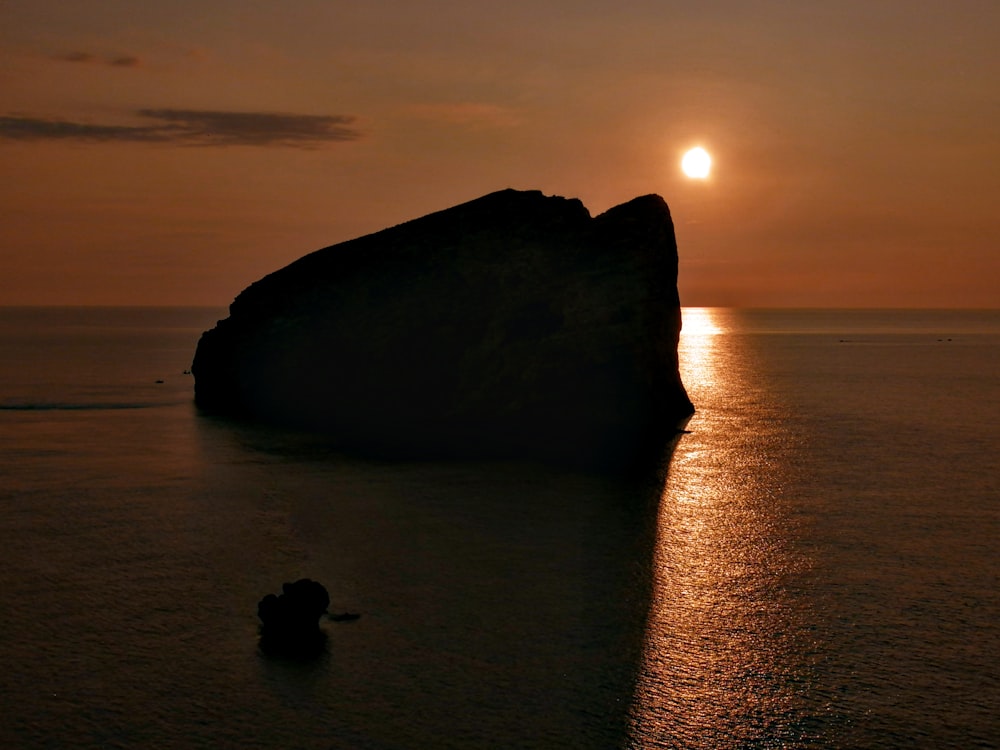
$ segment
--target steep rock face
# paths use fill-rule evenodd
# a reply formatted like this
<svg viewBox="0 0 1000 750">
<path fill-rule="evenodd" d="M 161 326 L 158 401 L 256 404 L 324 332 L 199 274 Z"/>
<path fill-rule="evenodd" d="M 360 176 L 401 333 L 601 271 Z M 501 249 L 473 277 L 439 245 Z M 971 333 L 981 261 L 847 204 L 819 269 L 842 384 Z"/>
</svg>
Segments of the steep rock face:
<svg viewBox="0 0 1000 750">
<path fill-rule="evenodd" d="M 639 197 L 592 219 L 580 201 L 544 196 L 539 192 L 506 190 L 392 228 L 314 252 L 249 286 L 232 303 L 229 317 L 201 337 L 193 363 L 196 403 L 205 411 L 321 431 L 344 449 L 382 456 L 519 457 L 619 466 L 653 456 L 693 409 L 677 373 L 677 344 L 680 327 L 676 247 L 669 209 L 658 195 Z"/>
</svg>

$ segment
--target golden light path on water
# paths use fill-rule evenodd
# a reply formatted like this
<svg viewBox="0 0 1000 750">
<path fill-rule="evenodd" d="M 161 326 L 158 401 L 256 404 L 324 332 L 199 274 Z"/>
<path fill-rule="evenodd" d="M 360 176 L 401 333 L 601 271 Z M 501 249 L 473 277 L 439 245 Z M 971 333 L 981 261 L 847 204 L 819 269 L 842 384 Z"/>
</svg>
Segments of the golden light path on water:
<svg viewBox="0 0 1000 750">
<path fill-rule="evenodd" d="M 653 570 L 652 599 L 642 665 L 632 713 L 633 748 L 703 748 L 782 747 L 803 737 L 801 726 L 796 726 L 795 699 L 807 678 L 803 665 L 806 656 L 797 617 L 785 591 L 786 582 L 801 566 L 786 541 L 790 522 L 782 512 L 782 470 L 773 459 L 781 451 L 780 410 L 755 372 L 753 352 L 728 330 L 734 311 L 685 308 L 679 350 L 682 378 L 697 409 L 673 455 L 660 506 Z"/>
</svg>

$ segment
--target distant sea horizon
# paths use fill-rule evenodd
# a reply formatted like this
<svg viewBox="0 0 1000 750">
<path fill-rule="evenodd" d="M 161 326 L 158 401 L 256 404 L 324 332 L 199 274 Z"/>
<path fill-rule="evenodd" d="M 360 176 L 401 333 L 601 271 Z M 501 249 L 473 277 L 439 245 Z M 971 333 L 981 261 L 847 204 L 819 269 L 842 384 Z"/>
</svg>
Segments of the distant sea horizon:
<svg viewBox="0 0 1000 750">
<path fill-rule="evenodd" d="M 1000 306 L 975 305 L 971 306 L 955 305 L 912 306 L 858 305 L 847 306 L 835 305 L 820 306 L 786 305 L 756 305 L 690 304 L 682 302 L 681 308 L 700 308 L 738 310 L 783 310 L 787 311 L 806 310 L 900 311 L 935 310 L 980 310 L 984 311 L 1000 310 Z M 120 309 L 124 308 L 137 309 L 158 309 L 173 308 L 196 309 L 227 309 L 232 300 L 230 302 L 217 304 L 184 304 L 158 303 L 154 304 L 56 303 L 34 303 L 0 304 L 0 309 L 33 309 L 42 308 L 65 309 Z"/>
</svg>

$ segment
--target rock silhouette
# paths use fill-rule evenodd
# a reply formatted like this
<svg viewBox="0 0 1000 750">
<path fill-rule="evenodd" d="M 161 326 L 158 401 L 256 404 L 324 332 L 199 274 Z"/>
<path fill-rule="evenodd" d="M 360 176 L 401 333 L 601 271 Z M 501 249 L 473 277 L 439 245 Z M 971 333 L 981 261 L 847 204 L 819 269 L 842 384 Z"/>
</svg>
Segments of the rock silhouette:
<svg viewBox="0 0 1000 750">
<path fill-rule="evenodd" d="M 292 583 L 283 583 L 281 595 L 268 594 L 258 603 L 258 616 L 261 621 L 261 645 L 264 651 L 294 654 L 306 654 L 321 649 L 326 636 L 319 626 L 319 619 L 326 613 L 330 603 L 328 592 L 321 584 L 310 579 L 301 579 Z"/>
<path fill-rule="evenodd" d="M 593 218 L 579 200 L 545 196 L 537 191 L 504 190 L 376 233 L 316 251 L 252 284 L 232 302 L 229 317 L 201 337 L 192 367 L 197 405 L 206 412 L 319 431 L 344 451 L 387 457 L 512 457 L 603 467 L 623 467 L 656 458 L 693 409 L 678 375 L 676 347 L 680 328 L 676 246 L 669 208 L 659 195 L 642 196 Z"/>
</svg>

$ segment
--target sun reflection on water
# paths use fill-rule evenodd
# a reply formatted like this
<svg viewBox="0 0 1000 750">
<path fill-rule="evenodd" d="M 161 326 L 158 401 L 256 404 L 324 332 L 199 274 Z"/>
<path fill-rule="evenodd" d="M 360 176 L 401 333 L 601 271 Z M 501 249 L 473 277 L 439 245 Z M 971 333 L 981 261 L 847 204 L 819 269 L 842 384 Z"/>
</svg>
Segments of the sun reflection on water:
<svg viewBox="0 0 1000 750">
<path fill-rule="evenodd" d="M 715 368 L 714 356 L 716 336 L 724 332 L 720 314 L 712 308 L 683 308 L 682 313 L 682 328 L 678 348 L 682 380 L 694 400 L 697 393 L 712 386 Z"/>
<path fill-rule="evenodd" d="M 798 565 L 786 541 L 788 519 L 781 512 L 781 472 L 773 459 L 782 439 L 774 420 L 760 417 L 771 407 L 753 361 L 736 336 L 728 335 L 731 311 L 685 307 L 679 349 L 682 378 L 698 410 L 674 452 L 660 505 L 653 569 L 653 590 L 642 670 L 632 711 L 634 747 L 724 748 L 729 747 L 778 747 L 802 738 L 793 719 L 796 690 L 802 688 L 801 659 L 788 657 L 801 651 L 793 607 L 784 593 L 785 584 Z"/>
</svg>

